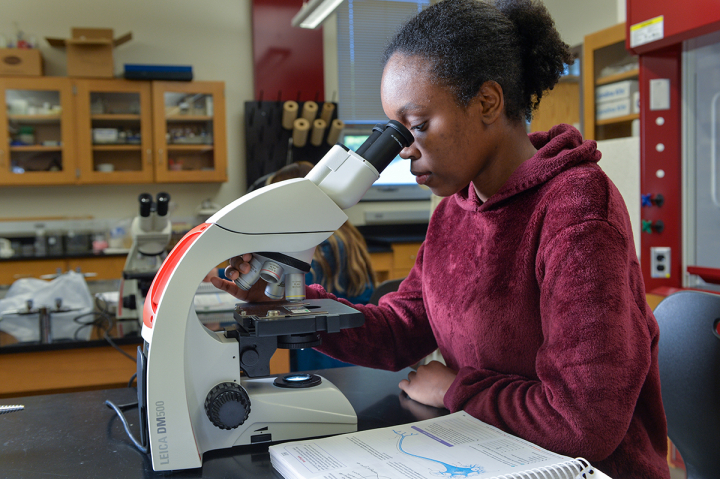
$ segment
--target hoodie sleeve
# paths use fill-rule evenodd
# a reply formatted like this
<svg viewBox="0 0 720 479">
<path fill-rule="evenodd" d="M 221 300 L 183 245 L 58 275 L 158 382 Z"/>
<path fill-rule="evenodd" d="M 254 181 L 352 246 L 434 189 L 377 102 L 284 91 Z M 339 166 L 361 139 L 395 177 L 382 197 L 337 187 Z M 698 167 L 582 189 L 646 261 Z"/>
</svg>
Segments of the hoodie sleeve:
<svg viewBox="0 0 720 479">
<path fill-rule="evenodd" d="M 539 251 L 536 272 L 540 287 L 541 322 L 544 339 L 536 357 L 537 379 L 467 367 L 461 369 L 445 397 L 445 406 L 452 411 L 463 410 L 503 429 L 556 452 L 585 457 L 592 462 L 607 458 L 619 445 L 628 432 L 643 385 L 651 367 L 654 338 L 648 328 L 648 311 L 642 295 L 642 280 L 632 280 L 640 273 L 633 247 L 626 237 L 606 220 L 591 220 L 570 226 L 562 230 Z"/>
<path fill-rule="evenodd" d="M 416 264 L 408 276 L 401 284 L 398 291 L 384 295 L 377 306 L 353 304 L 328 293 L 321 286 L 315 285 L 307 287 L 307 299 L 328 298 L 337 300 L 362 312 L 365 317 L 365 323 L 362 327 L 347 329 L 334 334 L 325 333 L 321 334 L 322 344 L 317 350 L 336 359 L 358 365 L 380 369 L 397 371 L 415 363 L 435 350 L 437 346 L 433 332 L 427 319 L 423 302 L 421 278 L 423 246 L 421 246 Z"/>
</svg>

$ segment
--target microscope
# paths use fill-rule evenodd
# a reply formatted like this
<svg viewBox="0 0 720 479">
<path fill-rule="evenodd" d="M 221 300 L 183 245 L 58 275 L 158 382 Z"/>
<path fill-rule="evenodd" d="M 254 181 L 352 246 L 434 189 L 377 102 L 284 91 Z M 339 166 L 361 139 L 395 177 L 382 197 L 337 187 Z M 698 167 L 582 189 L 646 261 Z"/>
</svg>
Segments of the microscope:
<svg viewBox="0 0 720 479">
<path fill-rule="evenodd" d="M 118 320 L 139 320 L 142 306 L 148 290 L 165 257 L 165 250 L 171 238 L 171 224 L 167 217 L 170 199 L 170 195 L 166 193 L 158 193 L 154 202 L 152 196 L 146 192 L 139 196 L 139 215 L 133 219 L 130 232 L 132 240 L 132 245 L 126 260 L 120 285 L 119 296 L 116 316 Z"/>
<path fill-rule="evenodd" d="M 270 358 L 277 348 L 305 348 L 320 344 L 319 332 L 332 333 L 364 324 L 364 317 L 359 311 L 332 300 L 306 300 L 304 276 L 309 270 L 315 248 L 348 219 L 343 210 L 356 204 L 398 153 L 413 142 L 412 134 L 398 122 L 376 125 L 367 141 L 355 152 L 340 144 L 334 145 L 305 178 L 287 180 L 254 191 L 226 206 L 181 239 L 158 270 L 144 302 L 142 334 L 144 347 L 138 349 L 138 404 L 141 430 L 139 443 L 133 438 L 136 445 L 150 454 L 154 471 L 201 468 L 203 452 L 222 448 L 351 432 L 357 430 L 357 417 L 348 400 L 330 381 L 315 374 L 290 374 L 268 378 Z M 280 301 L 237 304 L 229 327 L 214 332 L 202 325 L 192 305 L 196 287 L 210 268 L 230 258 L 252 252 L 251 271 L 235 280 L 240 288 L 248 289 L 261 278 L 267 284 L 265 294 Z"/>
</svg>

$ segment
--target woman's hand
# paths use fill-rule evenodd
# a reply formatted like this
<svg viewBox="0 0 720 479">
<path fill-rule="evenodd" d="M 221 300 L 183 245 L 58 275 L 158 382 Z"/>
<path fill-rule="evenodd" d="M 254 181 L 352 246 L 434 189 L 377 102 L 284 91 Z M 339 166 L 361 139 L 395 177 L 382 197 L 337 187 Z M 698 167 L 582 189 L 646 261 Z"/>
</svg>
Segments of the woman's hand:
<svg viewBox="0 0 720 479">
<path fill-rule="evenodd" d="M 437 361 L 432 361 L 426 365 L 419 366 L 417 370 L 409 373 L 408 378 L 401 381 L 398 386 L 411 398 L 423 404 L 439 408 L 444 408 L 444 396 L 458 373 Z"/>
<path fill-rule="evenodd" d="M 210 282 L 217 288 L 222 290 L 232 295 L 241 300 L 249 302 L 257 302 L 272 301 L 263 293 L 267 284 L 263 279 L 259 279 L 248 291 L 244 290 L 235 284 L 234 280 L 238 278 L 241 274 L 247 274 L 250 270 L 249 262 L 253 259 L 250 253 L 229 259 L 229 265 L 225 269 L 225 275 L 230 281 L 224 280 L 218 277 L 214 277 L 210 278 Z"/>
<path fill-rule="evenodd" d="M 212 278 L 215 277 L 219 277 L 218 268 L 214 268 L 212 269 L 211 269 L 203 280 L 203 282 L 211 282 Z"/>
</svg>

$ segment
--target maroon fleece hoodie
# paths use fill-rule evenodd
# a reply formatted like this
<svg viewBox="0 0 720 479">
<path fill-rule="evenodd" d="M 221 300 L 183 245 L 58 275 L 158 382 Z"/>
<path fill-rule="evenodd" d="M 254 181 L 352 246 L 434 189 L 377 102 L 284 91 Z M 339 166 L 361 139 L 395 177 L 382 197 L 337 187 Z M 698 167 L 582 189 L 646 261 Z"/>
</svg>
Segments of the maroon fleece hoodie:
<svg viewBox="0 0 720 479">
<path fill-rule="evenodd" d="M 620 193 L 597 164 L 601 156 L 594 141 L 583 141 L 580 132 L 567 125 L 558 125 L 548 132 L 529 135 L 538 153 L 523 163 L 494 196 L 483 203 L 470 187 L 442 201 L 434 213 L 414 267 L 397 292 L 385 295 L 378 306 L 354 306 L 366 315 L 365 326 L 325 336 L 320 351 L 338 359 L 369 367 L 396 370 L 409 366 L 439 347 L 448 367 L 459 372 L 443 401 L 451 412 L 462 410 L 492 425 L 558 453 L 586 459 L 613 478 L 654 479 L 670 478 L 666 458 L 666 423 L 661 397 L 658 364 L 658 326 L 645 298 L 643 279 L 634 246 L 628 213 Z M 308 287 L 307 298 L 334 297 L 315 285 Z"/>
</svg>

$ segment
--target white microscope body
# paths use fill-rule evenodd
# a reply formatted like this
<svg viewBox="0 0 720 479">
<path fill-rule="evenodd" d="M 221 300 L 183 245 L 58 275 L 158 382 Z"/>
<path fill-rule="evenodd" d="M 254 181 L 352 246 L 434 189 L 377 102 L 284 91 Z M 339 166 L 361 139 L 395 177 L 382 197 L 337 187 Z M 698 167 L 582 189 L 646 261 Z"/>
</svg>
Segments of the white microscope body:
<svg viewBox="0 0 720 479">
<path fill-rule="evenodd" d="M 156 275 L 145 301 L 142 332 L 146 349 L 138 352 L 138 394 L 142 443 L 146 445 L 155 471 L 200 468 L 205 451 L 241 445 L 351 432 L 357 429 L 357 417 L 350 403 L 336 387 L 324 378 L 307 387 L 292 387 L 292 375 L 276 378 L 256 377 L 269 374 L 269 358 L 277 347 L 292 347 L 280 343 L 320 331 L 336 332 L 343 328 L 360 326 L 364 320 L 359 312 L 334 301 L 324 300 L 305 301 L 303 274 L 308 271 L 315 248 L 348 219 L 342 210 L 356 204 L 391 160 L 414 139 L 400 123 L 392 122 L 376 126 L 373 134 L 359 150 L 365 157 L 336 144 L 305 178 L 289 180 L 262 188 L 234 201 L 187 234 L 171 252 Z M 236 331 L 211 331 L 200 323 L 192 305 L 196 287 L 210 268 L 234 256 L 250 252 L 263 263 L 261 277 L 269 283 L 266 292 L 284 294 L 280 287 L 284 281 L 286 299 L 295 303 L 254 303 L 278 309 L 247 317 L 244 310 L 253 303 L 238 303 L 234 317 L 239 326 Z M 337 316 L 324 301 L 345 309 Z M 252 283 L 255 272 L 242 276 Z M 352 322 L 343 322 L 342 317 L 353 316 Z M 326 309 L 314 315 L 313 308 Z"/>
<path fill-rule="evenodd" d="M 127 257 L 120 286 L 116 318 L 120 320 L 140 319 L 146 291 L 165 258 L 165 250 L 171 238 L 171 223 L 167 216 L 170 197 L 167 193 L 159 193 L 155 202 L 150 194 L 144 193 L 139 196 L 140 209 L 139 214 L 132 221 L 130 234 L 132 239 L 132 245 Z"/>
</svg>

